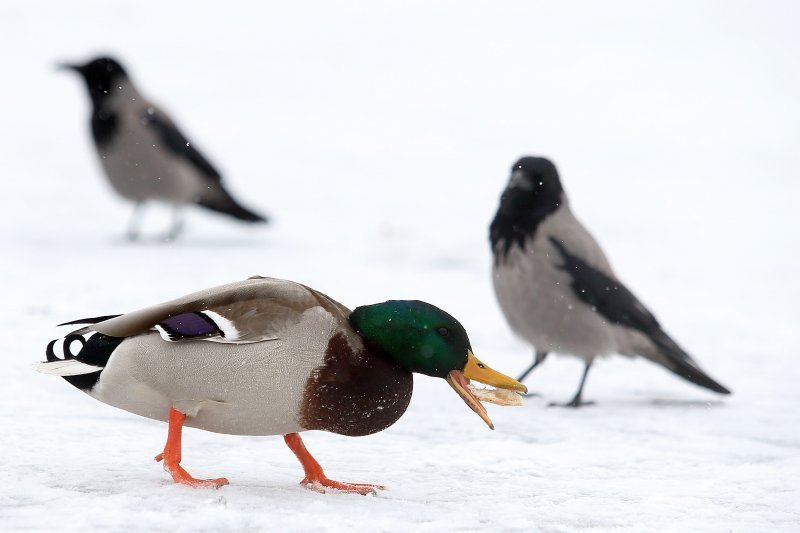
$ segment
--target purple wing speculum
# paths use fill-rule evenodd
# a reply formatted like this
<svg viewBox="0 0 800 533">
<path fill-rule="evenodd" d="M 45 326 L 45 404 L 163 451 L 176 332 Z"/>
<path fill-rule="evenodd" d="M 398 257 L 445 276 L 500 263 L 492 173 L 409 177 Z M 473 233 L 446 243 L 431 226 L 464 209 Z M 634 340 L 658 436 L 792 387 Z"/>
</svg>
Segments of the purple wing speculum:
<svg viewBox="0 0 800 533">
<path fill-rule="evenodd" d="M 225 336 L 223 332 L 211 318 L 201 312 L 193 312 L 176 315 L 168 318 L 158 324 L 157 329 L 160 329 L 170 341 L 184 340 L 217 336 Z"/>
</svg>

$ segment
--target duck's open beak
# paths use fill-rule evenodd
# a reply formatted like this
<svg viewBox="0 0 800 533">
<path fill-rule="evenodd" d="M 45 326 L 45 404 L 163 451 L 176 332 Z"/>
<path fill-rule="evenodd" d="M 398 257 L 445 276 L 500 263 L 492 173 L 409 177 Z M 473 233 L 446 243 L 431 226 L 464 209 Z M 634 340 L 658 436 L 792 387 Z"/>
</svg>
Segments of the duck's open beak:
<svg viewBox="0 0 800 533">
<path fill-rule="evenodd" d="M 526 393 L 527 389 L 523 384 L 490 368 L 476 358 L 470 349 L 468 359 L 463 371 L 454 370 L 448 373 L 446 380 L 472 410 L 481 417 L 490 429 L 494 429 L 493 424 L 480 400 L 469 390 L 469 383 L 470 379 L 498 388 L 517 392 Z"/>
</svg>

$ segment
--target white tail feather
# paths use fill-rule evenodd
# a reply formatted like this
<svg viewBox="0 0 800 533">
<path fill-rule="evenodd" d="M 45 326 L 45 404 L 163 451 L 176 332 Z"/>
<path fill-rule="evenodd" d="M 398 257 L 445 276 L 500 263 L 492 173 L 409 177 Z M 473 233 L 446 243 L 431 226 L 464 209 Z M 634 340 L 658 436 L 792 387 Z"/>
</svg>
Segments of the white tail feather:
<svg viewBox="0 0 800 533">
<path fill-rule="evenodd" d="M 103 367 L 86 364 L 74 359 L 35 363 L 33 366 L 34 370 L 41 373 L 59 376 L 76 376 L 101 371 Z"/>
</svg>

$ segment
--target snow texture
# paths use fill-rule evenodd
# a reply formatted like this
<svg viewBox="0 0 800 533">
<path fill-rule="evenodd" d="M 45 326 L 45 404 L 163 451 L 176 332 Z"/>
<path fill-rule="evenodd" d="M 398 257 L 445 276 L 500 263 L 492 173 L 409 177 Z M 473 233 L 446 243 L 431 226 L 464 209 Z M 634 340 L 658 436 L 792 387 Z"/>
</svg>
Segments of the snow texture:
<svg viewBox="0 0 800 533">
<path fill-rule="evenodd" d="M 0 219 L 3 356 L 0 407 L 0 530 L 39 531 L 348 531 L 793 531 L 800 531 L 800 358 L 798 354 L 798 181 L 800 10 L 795 2 L 295 2 L 267 3 L 10 1 L 0 4 L 0 47 L 4 50 L 0 113 L 2 196 Z M 727 399 L 690 385 L 649 362 L 612 357 L 594 365 L 585 394 L 598 405 L 576 411 L 546 407 L 572 397 L 582 366 L 572 358 L 551 358 L 527 380 L 541 395 L 520 408 L 488 406 L 498 430 L 491 432 L 442 381 L 418 376 L 411 407 L 397 425 L 363 439 L 308 432 L 304 441 L 332 478 L 384 484 L 389 488 L 374 497 L 314 493 L 299 486 L 302 470 L 280 437 L 248 438 L 186 430 L 183 463 L 195 476 L 227 476 L 232 484 L 217 491 L 176 487 L 153 457 L 163 447 L 167 427 L 96 402 L 55 377 L 32 372 L 58 322 L 126 311 L 257 273 L 302 281 L 352 306 L 395 298 L 421 298 L 452 312 L 468 329 L 477 355 L 497 369 L 514 375 L 529 364 L 533 352 L 508 330 L 491 293 L 487 229 L 514 159 L 528 153 L 554 158 L 577 213 L 603 244 L 621 277 L 710 374 L 735 392 Z M 82 61 L 101 51 L 118 55 L 144 93 L 170 111 L 195 145 L 220 167 L 232 192 L 247 205 L 274 216 L 275 225 L 255 229 L 192 208 L 185 238 L 169 246 L 152 239 L 133 246 L 122 239 L 131 207 L 111 194 L 90 147 L 87 98 L 77 78 L 53 68 L 55 61 Z M 167 210 L 151 207 L 146 229 L 153 236 L 170 223 Z"/>
</svg>

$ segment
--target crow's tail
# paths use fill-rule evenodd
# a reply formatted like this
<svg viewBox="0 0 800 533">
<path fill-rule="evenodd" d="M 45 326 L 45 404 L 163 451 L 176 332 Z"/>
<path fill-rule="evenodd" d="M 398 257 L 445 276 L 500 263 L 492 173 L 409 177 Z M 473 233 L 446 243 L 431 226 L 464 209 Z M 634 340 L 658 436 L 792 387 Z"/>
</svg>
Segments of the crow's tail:
<svg viewBox="0 0 800 533">
<path fill-rule="evenodd" d="M 731 394 L 730 390 L 713 379 L 701 369 L 697 363 L 676 343 L 663 330 L 649 336 L 657 349 L 650 353 L 643 353 L 644 356 L 666 368 L 675 374 L 693 383 L 721 394 Z"/>
</svg>

